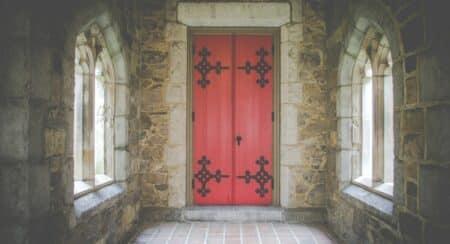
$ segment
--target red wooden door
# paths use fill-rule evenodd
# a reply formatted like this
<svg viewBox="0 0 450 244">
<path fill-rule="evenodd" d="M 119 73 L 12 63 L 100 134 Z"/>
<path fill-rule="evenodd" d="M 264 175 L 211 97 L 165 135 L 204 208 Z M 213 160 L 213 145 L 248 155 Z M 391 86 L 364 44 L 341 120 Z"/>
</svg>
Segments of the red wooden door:
<svg viewBox="0 0 450 244">
<path fill-rule="evenodd" d="M 271 204 L 272 200 L 272 183 L 273 185 L 272 172 L 272 103 L 273 71 L 272 38 L 269 36 L 236 36 L 235 43 L 235 63 L 237 68 L 235 74 L 235 108 L 234 113 L 235 135 L 241 138 L 240 145 L 235 145 L 235 167 L 234 204 Z"/>
<path fill-rule="evenodd" d="M 272 175 L 272 107 L 273 71 L 272 36 L 236 35 L 200 35 L 193 38 L 194 45 L 193 72 L 193 139 L 194 143 L 193 164 L 193 173 L 194 203 L 201 205 L 240 204 L 271 205 L 273 180 Z"/>
</svg>

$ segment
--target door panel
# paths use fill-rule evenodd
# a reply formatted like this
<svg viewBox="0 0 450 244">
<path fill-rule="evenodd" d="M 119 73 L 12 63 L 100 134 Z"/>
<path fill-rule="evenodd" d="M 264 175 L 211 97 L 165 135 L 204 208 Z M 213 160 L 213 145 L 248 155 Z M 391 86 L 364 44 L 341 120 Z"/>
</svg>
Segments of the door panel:
<svg viewBox="0 0 450 244">
<path fill-rule="evenodd" d="M 240 136 L 242 139 L 240 145 L 235 145 L 235 170 L 236 178 L 234 196 L 235 204 L 272 204 L 272 198 L 272 100 L 273 72 L 272 38 L 269 36 L 254 36 L 246 35 L 244 36 L 236 36 L 235 43 L 236 56 L 235 61 L 236 65 L 235 78 L 235 113 L 234 119 L 236 136 Z"/>
<path fill-rule="evenodd" d="M 193 141 L 194 145 L 193 160 L 194 194 L 194 203 L 201 205 L 239 204 L 270 205 L 272 201 L 273 172 L 272 167 L 272 110 L 273 68 L 272 37 L 259 35 L 195 35 L 193 39 L 195 50 L 193 60 L 193 110 L 195 114 L 193 125 Z"/>
<path fill-rule="evenodd" d="M 232 54 L 231 43 L 231 35 L 222 35 L 220 36 L 198 36 L 194 37 L 195 54 L 194 52 L 193 87 L 194 96 L 193 106 L 195 114 L 195 120 L 193 124 L 194 144 L 193 172 L 195 181 L 194 184 L 194 201 L 198 204 L 232 204 L 232 152 L 233 141 L 232 125 L 230 121 L 232 117 L 232 107 L 231 94 L 232 90 L 231 67 L 231 58 Z"/>
</svg>

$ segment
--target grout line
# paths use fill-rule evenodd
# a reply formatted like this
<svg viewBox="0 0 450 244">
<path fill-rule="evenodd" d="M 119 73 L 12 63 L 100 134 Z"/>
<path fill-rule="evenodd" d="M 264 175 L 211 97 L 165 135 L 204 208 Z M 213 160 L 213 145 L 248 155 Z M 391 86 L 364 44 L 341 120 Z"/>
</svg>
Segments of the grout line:
<svg viewBox="0 0 450 244">
<path fill-rule="evenodd" d="M 278 233 L 276 231 L 274 226 L 272 222 L 270 223 L 273 231 L 276 237 L 278 243 L 281 244 L 281 242 L 279 238 Z"/>
<path fill-rule="evenodd" d="M 256 223 L 255 224 L 256 229 L 259 242 L 259 244 L 262 244 L 261 234 L 260 233 L 259 226 L 258 225 L 260 224 Z"/>
<path fill-rule="evenodd" d="M 243 241 L 242 225 L 242 223 L 239 223 L 240 231 L 240 243 L 243 244 L 244 244 Z"/>
<path fill-rule="evenodd" d="M 297 237 L 293 231 L 290 224 L 288 222 L 288 227 L 296 242 L 298 244 L 300 243 Z"/>
<path fill-rule="evenodd" d="M 224 223 L 224 225 L 223 229 L 224 227 L 223 232 L 223 244 L 225 244 L 226 232 L 226 225 L 228 224 Z"/>
<path fill-rule="evenodd" d="M 172 240 L 173 236 L 178 225 L 178 223 L 177 221 L 171 232 L 169 236 L 168 240 Z"/>
<path fill-rule="evenodd" d="M 208 222 L 208 225 L 205 231 L 204 240 L 204 244 L 207 244 L 208 237 L 210 228 L 210 222 Z"/>
<path fill-rule="evenodd" d="M 145 244 L 150 243 L 154 238 L 156 231 L 156 229 L 150 236 L 149 240 L 145 240 Z M 139 236 L 138 237 L 139 239 Z"/>
<path fill-rule="evenodd" d="M 316 238 L 314 234 L 311 230 L 309 226 L 306 226 L 308 231 L 310 232 L 314 241 L 314 243 L 318 244 L 319 243 Z"/>
<path fill-rule="evenodd" d="M 189 244 L 188 243 L 190 236 L 193 226 L 193 223 L 190 223 L 190 227 L 188 233 L 186 237 L 185 244 Z"/>
</svg>

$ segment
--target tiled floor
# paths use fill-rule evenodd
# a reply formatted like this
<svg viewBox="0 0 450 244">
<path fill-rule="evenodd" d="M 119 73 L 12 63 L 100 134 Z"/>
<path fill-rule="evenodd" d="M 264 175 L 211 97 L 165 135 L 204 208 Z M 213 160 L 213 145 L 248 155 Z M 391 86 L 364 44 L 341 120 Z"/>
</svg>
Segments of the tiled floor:
<svg viewBox="0 0 450 244">
<path fill-rule="evenodd" d="M 326 228 L 309 226 L 298 224 L 272 223 L 231 223 L 209 222 L 199 222 L 187 223 L 167 222 L 152 225 L 139 234 L 133 244 L 173 243 L 196 244 L 218 243 L 222 244 L 226 243 L 251 244 L 288 244 L 292 243 L 301 244 L 329 244 L 336 243 L 324 229 Z"/>
</svg>

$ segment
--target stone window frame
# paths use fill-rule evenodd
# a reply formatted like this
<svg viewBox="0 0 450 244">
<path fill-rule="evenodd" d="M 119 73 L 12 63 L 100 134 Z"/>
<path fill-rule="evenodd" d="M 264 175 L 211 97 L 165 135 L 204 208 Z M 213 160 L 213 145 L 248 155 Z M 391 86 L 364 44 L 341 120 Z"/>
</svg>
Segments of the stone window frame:
<svg viewBox="0 0 450 244">
<path fill-rule="evenodd" d="M 92 196 L 88 193 L 103 192 L 107 194 L 100 194 L 107 198 L 111 198 L 124 191 L 120 189 L 124 186 L 116 185 L 126 181 L 129 175 L 128 136 L 129 92 L 128 83 L 127 65 L 123 51 L 119 28 L 116 24 L 112 22 L 109 12 L 103 12 L 86 23 L 80 25 L 73 42 L 68 42 L 77 48 L 83 46 L 90 57 L 89 66 L 86 61 L 82 66 L 81 72 L 91 77 L 91 84 L 95 77 L 95 72 L 96 64 L 103 63 L 109 81 L 105 82 L 105 103 L 109 104 L 106 115 L 105 130 L 106 143 L 105 150 L 105 170 L 107 177 L 101 177 L 99 184 L 95 184 L 95 162 L 87 164 L 88 169 L 75 171 L 75 159 L 73 162 L 74 169 L 73 174 L 73 181 L 74 185 L 71 192 L 75 201 L 75 211 L 77 216 L 107 200 L 97 196 L 92 202 Z M 89 31 L 92 27 L 97 28 L 98 32 L 95 38 L 99 43 L 98 47 L 92 47 L 87 48 L 87 45 L 77 45 L 77 38 L 79 34 Z M 75 126 L 75 112 L 68 117 L 67 121 L 70 127 L 68 140 L 72 140 L 73 146 L 72 154 L 75 158 L 76 151 L 74 142 L 75 138 L 74 130 Z M 75 182 L 78 172 L 78 177 L 86 177 L 90 184 L 89 188 L 79 192 L 75 192 Z M 80 71 L 75 70 L 72 74 L 73 83 L 68 87 L 72 87 L 72 93 L 67 94 L 70 104 L 75 107 L 74 93 L 75 89 L 75 78 L 73 75 Z M 102 49 L 96 59 L 92 52 L 93 48 Z M 71 65 L 74 65 L 75 56 L 70 55 L 73 57 Z M 109 189 L 115 189 L 113 195 L 109 194 L 112 190 Z M 91 199 L 88 204 L 85 199 Z"/>
<path fill-rule="evenodd" d="M 336 102 L 337 129 L 336 173 L 338 184 L 339 196 L 358 207 L 370 210 L 370 211 L 386 221 L 391 221 L 394 213 L 394 203 L 400 204 L 404 201 L 403 194 L 403 172 L 402 163 L 399 158 L 400 140 L 400 126 L 401 108 L 404 100 L 403 91 L 405 74 L 404 67 L 404 53 L 400 35 L 400 27 L 391 13 L 382 6 L 374 2 L 367 2 L 370 7 L 363 5 L 358 5 L 352 12 L 353 16 L 343 43 L 338 70 Z M 357 160 L 359 155 L 352 148 L 351 140 L 352 134 L 351 106 L 343 106 L 343 104 L 351 104 L 352 94 L 351 88 L 345 89 L 351 82 L 355 64 L 364 38 L 364 34 L 369 27 L 378 30 L 386 35 L 390 47 L 393 63 L 392 68 L 393 90 L 394 114 L 394 179 L 393 195 L 392 198 L 387 198 L 371 191 L 358 186 L 352 183 L 352 164 Z"/>
<path fill-rule="evenodd" d="M 389 44 L 385 35 L 381 32 L 370 25 L 365 31 L 359 54 L 354 65 L 351 83 L 351 107 L 352 131 L 351 142 L 347 143 L 353 150 L 357 152 L 356 159 L 352 160 L 352 183 L 392 200 L 393 187 L 393 162 L 386 162 L 385 159 L 386 140 L 390 140 L 394 138 L 385 138 L 386 130 L 391 128 L 385 128 L 385 123 L 384 119 L 390 115 L 392 120 L 393 114 L 389 115 L 385 106 L 385 82 L 389 82 L 388 79 L 392 80 L 392 59 Z M 372 131 L 371 150 L 372 158 L 370 163 L 372 168 L 370 177 L 363 175 L 363 165 L 365 159 L 363 153 L 365 135 L 363 127 L 364 123 L 364 107 L 363 103 L 364 99 L 363 86 L 368 80 L 372 86 L 372 123 Z M 366 71 L 370 67 L 370 74 Z M 393 131 L 391 131 L 390 135 L 393 136 Z"/>
</svg>

